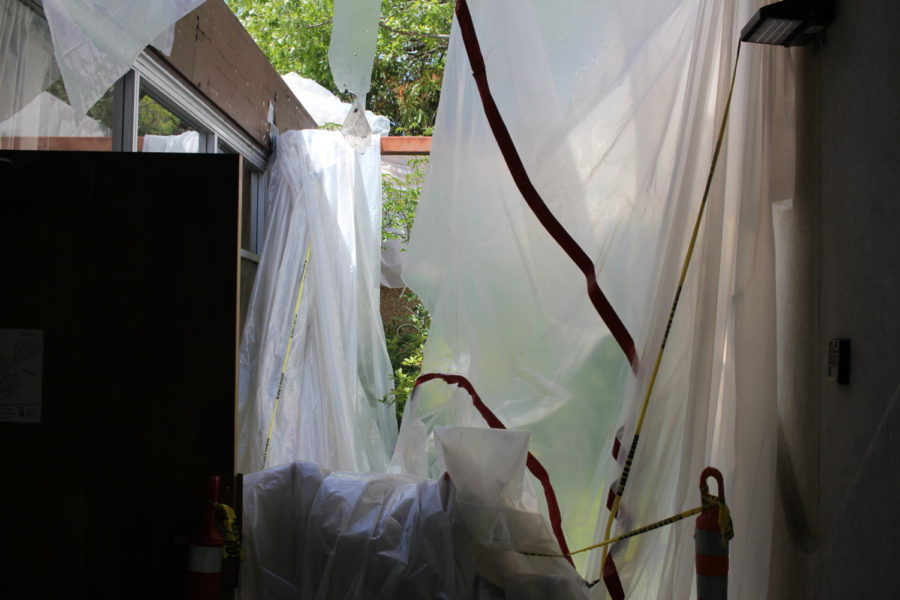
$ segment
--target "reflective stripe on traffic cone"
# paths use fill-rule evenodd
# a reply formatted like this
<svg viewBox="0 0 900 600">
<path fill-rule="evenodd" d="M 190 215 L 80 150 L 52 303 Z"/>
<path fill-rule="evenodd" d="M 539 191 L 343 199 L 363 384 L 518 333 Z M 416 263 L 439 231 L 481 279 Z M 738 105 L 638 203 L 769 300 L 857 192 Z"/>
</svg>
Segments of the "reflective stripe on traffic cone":
<svg viewBox="0 0 900 600">
<path fill-rule="evenodd" d="M 185 599 L 190 600 L 218 600 L 221 590 L 221 568 L 225 539 L 216 526 L 216 513 L 219 494 L 219 476 L 209 476 L 209 501 L 205 511 L 203 522 L 192 538 L 190 547 L 185 589 Z"/>
</svg>

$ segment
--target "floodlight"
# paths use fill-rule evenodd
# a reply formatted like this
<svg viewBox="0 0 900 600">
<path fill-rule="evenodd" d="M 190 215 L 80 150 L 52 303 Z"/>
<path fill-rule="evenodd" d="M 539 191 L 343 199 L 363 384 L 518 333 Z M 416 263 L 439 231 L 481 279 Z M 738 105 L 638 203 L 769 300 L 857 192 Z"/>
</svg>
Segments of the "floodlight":
<svg viewBox="0 0 900 600">
<path fill-rule="evenodd" d="M 832 19 L 832 14 L 828 3 L 811 0 L 785 0 L 762 7 L 741 30 L 741 42 L 788 46 L 804 45 L 810 42 L 829 25 Z"/>
</svg>

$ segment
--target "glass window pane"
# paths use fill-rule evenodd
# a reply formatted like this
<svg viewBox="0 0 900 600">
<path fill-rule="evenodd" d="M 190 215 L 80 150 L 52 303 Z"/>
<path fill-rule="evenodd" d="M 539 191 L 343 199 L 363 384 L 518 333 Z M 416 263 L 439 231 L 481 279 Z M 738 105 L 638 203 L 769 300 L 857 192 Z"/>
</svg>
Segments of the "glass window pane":
<svg viewBox="0 0 900 600">
<path fill-rule="evenodd" d="M 112 150 L 112 117 L 113 95 L 111 88 L 90 110 L 87 115 L 77 115 L 69 105 L 65 89 L 54 60 L 49 31 L 46 21 L 21 2 L 0 3 L 0 71 L 2 75 L 0 87 L 0 149 L 46 150 Z"/>
<path fill-rule="evenodd" d="M 8 118 L 0 122 L 0 149 L 35 150 L 112 151 L 112 126 L 113 92 L 112 87 L 82 118 L 77 118 L 73 109 L 69 106 L 62 79 L 58 79 L 47 90 L 43 91 Z"/>
<path fill-rule="evenodd" d="M 252 212 L 252 187 L 254 170 L 250 165 L 248 161 L 244 160 L 243 165 L 241 201 L 241 247 L 252 252 L 257 252 L 256 244 L 251 243 L 251 233 L 256 225 Z"/>
<path fill-rule="evenodd" d="M 166 152 L 197 153 L 201 152 L 201 133 L 188 122 L 168 109 L 155 99 L 146 91 L 142 89 L 138 111 L 138 149 L 144 152 Z"/>
</svg>

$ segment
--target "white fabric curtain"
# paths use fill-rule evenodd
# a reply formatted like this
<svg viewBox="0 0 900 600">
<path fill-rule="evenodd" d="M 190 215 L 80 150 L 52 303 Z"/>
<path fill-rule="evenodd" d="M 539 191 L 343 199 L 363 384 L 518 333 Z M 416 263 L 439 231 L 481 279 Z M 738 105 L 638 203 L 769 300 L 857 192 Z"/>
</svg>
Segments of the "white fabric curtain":
<svg viewBox="0 0 900 600">
<path fill-rule="evenodd" d="M 329 469 L 361 472 L 385 470 L 396 438 L 397 425 L 393 407 L 380 401 L 392 388 L 391 367 L 386 351 L 379 309 L 379 255 L 381 202 L 379 137 L 373 137 L 373 146 L 363 156 L 354 151 L 338 132 L 309 130 L 288 132 L 278 137 L 276 157 L 270 167 L 265 245 L 249 305 L 241 343 L 238 471 L 248 473 L 300 460 L 312 461 Z"/>
<path fill-rule="evenodd" d="M 492 93 L 532 181 L 555 216 L 594 262 L 598 283 L 633 338 L 641 365 L 636 374 L 585 294 L 585 279 L 542 227 L 515 186 L 488 125 L 456 24 L 453 29 L 428 175 L 403 277 L 425 302 L 434 319 L 422 371 L 465 375 L 491 411 L 508 427 L 529 430 L 531 451 L 546 467 L 559 501 L 569 548 L 585 547 L 603 536 L 608 491 L 620 474 L 650 371 L 664 333 L 681 265 L 708 174 L 728 92 L 740 28 L 758 7 L 754 0 L 653 0 L 571 1 L 564 6 L 545 0 L 470 1 Z M 700 470 L 710 464 L 723 471 L 736 532 L 731 548 L 731 598 L 766 598 L 774 477 L 776 368 L 774 268 L 771 203 L 791 196 L 791 73 L 785 50 L 747 46 L 741 59 L 729 123 L 694 261 L 691 265 L 614 533 L 620 533 L 698 505 Z M 693 522 L 685 521 L 614 546 L 613 555 L 628 598 L 690 598 L 694 579 Z M 436 381 L 424 384 L 406 409 L 393 464 L 399 470 L 437 477 L 439 468 L 431 431 L 446 424 L 487 426 L 466 392 Z M 575 562 L 587 580 L 598 578 L 599 552 Z M 614 461 L 610 454 L 619 427 L 625 451 Z M 603 583 L 592 588 L 592 598 L 606 595 Z M 547 510 L 536 482 L 530 492 Z"/>
</svg>

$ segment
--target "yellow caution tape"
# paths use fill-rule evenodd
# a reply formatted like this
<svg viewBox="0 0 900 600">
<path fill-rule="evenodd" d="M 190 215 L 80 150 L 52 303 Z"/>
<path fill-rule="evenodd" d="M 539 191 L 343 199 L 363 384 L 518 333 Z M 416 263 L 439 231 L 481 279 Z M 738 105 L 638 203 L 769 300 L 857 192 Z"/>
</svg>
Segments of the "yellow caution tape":
<svg viewBox="0 0 900 600">
<path fill-rule="evenodd" d="M 633 537 L 658 529 L 699 513 L 705 508 L 705 504 L 691 509 L 645 526 L 595 544 L 564 554 L 545 554 L 525 552 L 519 553 L 531 556 L 554 558 L 564 558 L 602 547 L 605 547 L 622 540 Z"/>
<path fill-rule="evenodd" d="M 311 253 L 311 244 L 308 244 L 303 265 L 299 280 L 298 288 L 295 303 L 288 340 L 274 402 L 265 444 L 263 462 L 263 469 L 265 469 L 272 437 L 274 429 L 277 412 L 283 391 L 285 376 L 292 348 L 296 326 L 302 299 Z"/>
<path fill-rule="evenodd" d="M 228 505 L 221 503 L 215 503 L 216 508 L 223 511 L 224 515 L 223 523 L 225 530 L 225 544 L 223 548 L 223 558 L 230 559 L 234 558 L 239 560 L 243 560 L 240 537 L 240 532 L 235 530 L 236 514 L 234 510 Z"/>
<path fill-rule="evenodd" d="M 695 247 L 709 195 L 725 134 L 737 72 L 741 46 L 739 42 L 736 53 L 734 69 L 715 148 L 704 191 L 689 243 L 665 330 L 643 400 L 633 436 L 631 445 L 615 495 L 614 501 L 607 520 L 604 537 L 609 538 L 614 520 L 618 512 L 635 455 L 649 404 L 665 350 L 674 317 Z M 608 548 L 604 547 L 600 569 L 607 559 Z"/>
</svg>

